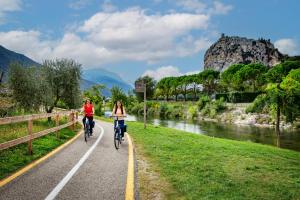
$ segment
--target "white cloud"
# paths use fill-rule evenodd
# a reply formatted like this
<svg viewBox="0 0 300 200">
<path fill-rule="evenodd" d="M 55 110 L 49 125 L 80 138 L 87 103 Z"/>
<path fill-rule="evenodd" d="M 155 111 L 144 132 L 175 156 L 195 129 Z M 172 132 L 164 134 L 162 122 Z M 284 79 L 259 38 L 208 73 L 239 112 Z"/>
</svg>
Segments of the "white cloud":
<svg viewBox="0 0 300 200">
<path fill-rule="evenodd" d="M 10 12 L 17 11 L 21 10 L 22 1 L 20 0 L 0 0 L 0 24 L 4 23 L 5 21 L 5 13 Z"/>
<path fill-rule="evenodd" d="M 177 5 L 183 7 L 185 10 L 190 11 L 195 11 L 197 13 L 201 13 L 205 12 L 206 8 L 207 10 L 207 5 L 204 3 L 198 0 L 178 0 L 177 3 Z"/>
<path fill-rule="evenodd" d="M 228 13 L 229 11 L 233 9 L 233 6 L 231 5 L 226 5 L 221 2 L 217 1 L 214 1 L 214 7 L 210 9 L 209 13 L 213 15 L 224 15 Z"/>
<path fill-rule="evenodd" d="M 299 48 L 297 42 L 295 40 L 288 38 L 283 38 L 285 39 L 280 39 L 276 41 L 275 42 L 274 44 L 276 48 L 278 48 L 279 51 L 285 54 L 287 54 L 291 56 L 299 54 Z"/>
<path fill-rule="evenodd" d="M 177 67 L 171 66 L 164 66 L 154 70 L 149 70 L 145 71 L 145 73 L 141 76 L 145 76 L 147 75 L 154 78 L 155 80 L 159 80 L 165 77 L 174 77 L 181 76 L 182 74 Z"/>
<path fill-rule="evenodd" d="M 200 70 L 195 70 L 197 71 L 191 71 L 186 73 L 186 75 L 191 75 L 200 73 Z"/>
<path fill-rule="evenodd" d="M 11 31 L 7 32 L 0 32 L 0 44 L 11 50 L 18 51 L 16 52 L 22 53 L 38 61 L 40 61 L 46 58 L 47 56 L 52 54 L 52 50 L 51 49 L 55 42 L 43 41 L 40 39 L 41 35 L 41 33 L 37 31 Z"/>
<path fill-rule="evenodd" d="M 163 78 L 166 77 L 176 77 L 184 75 L 189 75 L 196 74 L 200 72 L 200 70 L 187 72 L 188 73 L 181 73 L 178 67 L 173 66 L 169 65 L 171 66 L 163 66 L 158 68 L 154 70 L 146 70 L 143 74 L 142 76 L 146 76 L 147 75 L 154 78 L 154 79 L 158 81 Z"/>
<path fill-rule="evenodd" d="M 41 32 L 32 30 L 28 31 L 18 31 L 0 32 L 0 43 L 10 49 L 24 54 L 35 60 L 40 62 L 46 59 L 65 57 L 75 59 L 86 67 L 96 67 L 108 63 L 123 61 L 144 61 L 150 63 L 154 63 L 163 59 L 173 57 L 182 57 L 192 55 L 206 49 L 211 42 L 206 37 L 191 37 L 190 32 L 195 30 L 202 31 L 206 31 L 209 21 L 209 16 L 201 14 L 177 13 L 167 14 L 163 15 L 159 14 L 149 15 L 145 11 L 138 8 L 133 8 L 123 11 L 117 11 L 112 13 L 100 12 L 94 15 L 79 26 L 75 24 L 71 31 L 67 31 L 61 39 L 54 40 L 44 39 Z"/>
<path fill-rule="evenodd" d="M 177 0 L 176 3 L 179 7 L 181 7 L 185 10 L 193 12 L 200 14 L 200 13 L 210 15 L 220 15 L 227 14 L 231 9 L 232 11 L 233 7 L 232 5 L 226 5 L 219 1 L 213 1 L 212 5 L 209 5 L 209 4 L 199 0 Z"/>
<path fill-rule="evenodd" d="M 71 9 L 78 10 L 82 9 L 84 8 L 90 4 L 91 4 L 91 0 L 73 0 L 70 4 L 69 2 L 69 6 Z"/>
<path fill-rule="evenodd" d="M 114 6 L 110 0 L 105 0 L 102 5 L 103 6 L 101 6 L 103 11 L 106 12 L 113 12 L 117 10 L 117 7 L 115 5 Z"/>
</svg>

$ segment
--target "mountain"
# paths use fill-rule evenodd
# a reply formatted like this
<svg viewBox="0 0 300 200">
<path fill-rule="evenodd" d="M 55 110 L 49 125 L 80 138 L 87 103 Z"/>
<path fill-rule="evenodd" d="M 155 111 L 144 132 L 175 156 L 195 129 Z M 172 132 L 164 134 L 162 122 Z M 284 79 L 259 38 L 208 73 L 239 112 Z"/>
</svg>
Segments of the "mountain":
<svg viewBox="0 0 300 200">
<path fill-rule="evenodd" d="M 22 54 L 17 53 L 13 51 L 9 50 L 4 47 L 0 45 L 0 73 L 3 72 L 4 72 L 5 75 L 7 73 L 9 64 L 14 62 L 18 62 L 24 66 L 40 66 L 40 64 L 27 57 Z"/>
<path fill-rule="evenodd" d="M 265 65 L 270 67 L 280 63 L 282 59 L 287 56 L 279 52 L 269 40 L 261 39 L 256 40 L 243 37 L 233 36 L 226 36 L 222 34 L 221 38 L 208 49 L 205 54 L 204 59 L 204 69 L 213 69 L 219 71 L 224 71 L 228 67 L 233 64 L 237 64 L 241 63 L 245 64 L 254 63 L 261 63 Z"/>
<path fill-rule="evenodd" d="M 113 86 L 117 86 L 121 88 L 122 88 L 123 91 L 127 93 L 129 91 L 133 89 L 132 86 L 127 83 L 118 75 L 114 73 L 101 68 L 98 68 L 94 69 L 88 69 L 83 71 L 83 77 L 84 81 L 82 83 L 82 89 L 85 89 L 95 84 L 101 84 L 106 85 L 107 88 L 102 93 L 106 96 L 110 96 L 110 90 Z"/>
</svg>

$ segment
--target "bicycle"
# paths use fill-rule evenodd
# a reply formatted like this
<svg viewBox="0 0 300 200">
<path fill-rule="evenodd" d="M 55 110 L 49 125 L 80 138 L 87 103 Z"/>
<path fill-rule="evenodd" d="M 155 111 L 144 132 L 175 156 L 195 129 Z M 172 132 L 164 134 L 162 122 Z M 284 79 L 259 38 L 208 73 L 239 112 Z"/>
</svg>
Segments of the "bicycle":
<svg viewBox="0 0 300 200">
<path fill-rule="evenodd" d="M 85 142 L 87 142 L 87 138 L 89 138 L 91 136 L 90 125 L 89 121 L 86 117 L 85 123 L 84 134 Z"/>
<path fill-rule="evenodd" d="M 113 116 L 111 117 L 115 117 L 115 124 L 116 122 L 114 129 L 114 144 L 116 149 L 118 150 L 120 148 L 120 144 L 122 144 L 122 135 L 121 131 L 122 131 L 120 126 L 119 124 L 119 120 L 118 116 Z"/>
</svg>

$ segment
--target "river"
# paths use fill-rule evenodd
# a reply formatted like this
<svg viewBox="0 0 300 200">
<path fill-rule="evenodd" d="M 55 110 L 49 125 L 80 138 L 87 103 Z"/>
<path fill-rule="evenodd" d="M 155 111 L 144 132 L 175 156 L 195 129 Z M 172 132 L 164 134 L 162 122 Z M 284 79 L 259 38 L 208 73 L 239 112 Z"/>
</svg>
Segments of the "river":
<svg viewBox="0 0 300 200">
<path fill-rule="evenodd" d="M 292 149 L 290 150 L 300 151 L 300 131 L 293 131 L 283 130 L 278 138 L 276 134 L 274 128 L 265 128 L 253 126 L 245 125 L 236 125 L 225 123 L 201 121 L 170 120 L 169 119 L 165 119 L 149 118 L 146 122 L 155 125 L 159 125 L 198 134 L 201 134 L 213 137 L 223 138 L 235 140 L 246 141 L 276 146 L 281 148 Z M 127 119 L 129 121 L 136 121 L 143 122 L 143 117 L 129 115 Z"/>
</svg>

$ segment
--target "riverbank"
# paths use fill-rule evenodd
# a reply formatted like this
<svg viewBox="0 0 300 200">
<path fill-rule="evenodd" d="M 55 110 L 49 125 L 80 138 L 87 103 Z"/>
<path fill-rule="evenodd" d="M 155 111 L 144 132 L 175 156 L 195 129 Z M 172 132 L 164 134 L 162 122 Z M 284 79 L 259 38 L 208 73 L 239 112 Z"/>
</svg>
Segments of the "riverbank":
<svg viewBox="0 0 300 200">
<path fill-rule="evenodd" d="M 259 144 L 221 139 L 198 135 L 163 127 L 148 125 L 147 129 L 143 129 L 143 124 L 136 122 L 128 122 L 128 131 L 132 137 L 137 148 L 137 153 L 142 155 L 147 161 L 151 163 L 152 169 L 162 177 L 162 180 L 167 180 L 171 187 L 170 190 L 161 189 L 165 197 L 172 199 L 176 193 L 183 199 L 300 199 L 300 154 L 297 152 Z"/>
<path fill-rule="evenodd" d="M 152 117 L 170 119 L 192 119 L 202 121 L 222 122 L 227 123 L 239 125 L 248 125 L 260 127 L 267 127 L 271 128 L 275 127 L 275 117 L 269 114 L 255 113 L 247 113 L 246 110 L 252 103 L 229 103 L 221 102 L 211 103 L 210 106 L 205 107 L 203 106 L 201 110 L 199 110 L 200 104 L 199 106 L 199 102 L 182 102 L 149 101 L 147 104 L 147 115 Z M 280 126 L 283 129 L 300 129 L 300 121 L 295 121 L 294 124 L 286 123 L 284 118 L 282 115 Z M 143 103 L 139 103 L 128 110 L 130 114 L 137 115 L 143 115 Z"/>
</svg>

